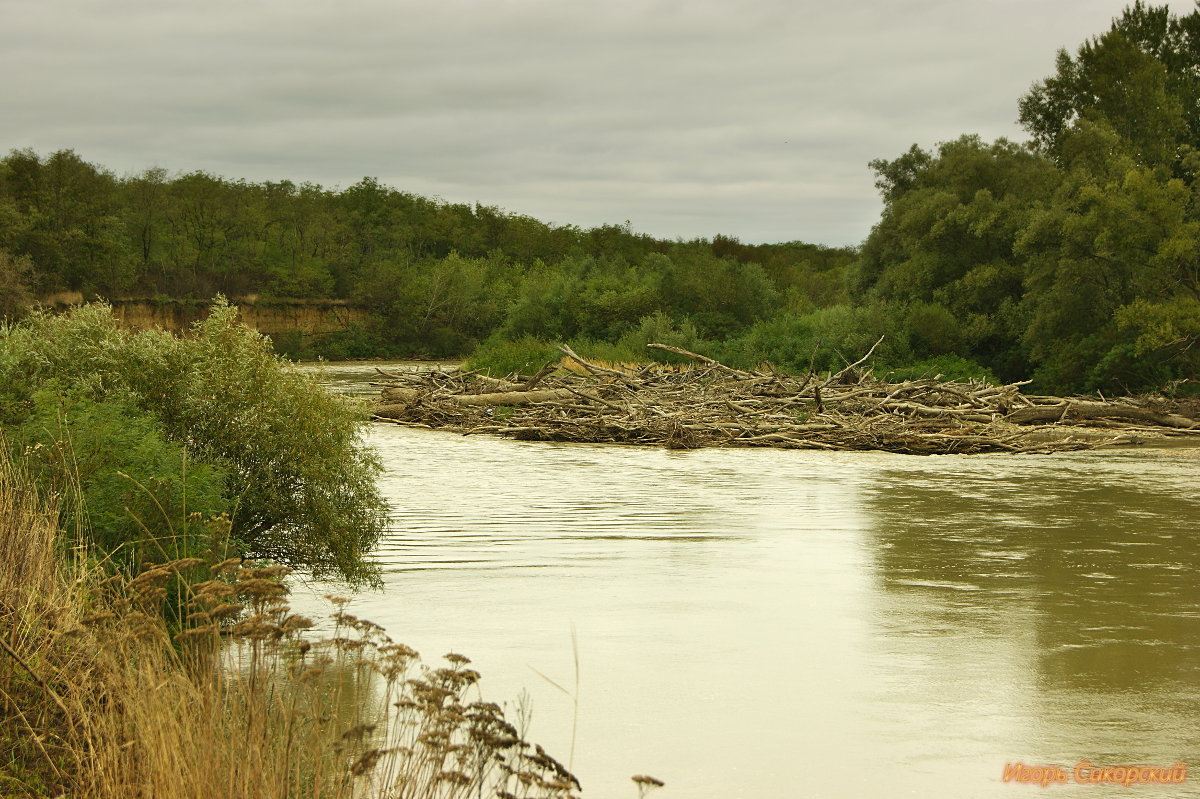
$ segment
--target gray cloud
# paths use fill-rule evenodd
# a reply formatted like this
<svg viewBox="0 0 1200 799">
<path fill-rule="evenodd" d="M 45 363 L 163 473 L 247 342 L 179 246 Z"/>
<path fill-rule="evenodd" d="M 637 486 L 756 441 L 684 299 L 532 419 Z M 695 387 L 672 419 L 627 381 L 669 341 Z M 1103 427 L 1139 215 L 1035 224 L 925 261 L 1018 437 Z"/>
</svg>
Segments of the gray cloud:
<svg viewBox="0 0 1200 799">
<path fill-rule="evenodd" d="M 367 174 L 404 190 L 491 205 L 557 222 L 588 226 L 630 219 L 635 229 L 670 238 L 733 234 L 749 241 L 860 242 L 879 214 L 868 161 L 975 132 L 987 138 L 1023 136 L 1015 123 L 1017 97 L 1052 69 L 1054 52 L 1103 31 L 1123 0 L 921 0 L 835 4 L 805 0 L 722 2 L 531 0 L 351 0 L 323 2 L 220 0 L 203 4 L 136 0 L 0 0 L 6 24 L 0 31 L 0 67 L 9 78 L 0 90 L 0 148 L 71 149 L 122 174 L 156 165 L 258 180 L 288 178 L 345 187 Z M 1191 0 L 1171 0 L 1180 13 L 1192 9 Z"/>
</svg>

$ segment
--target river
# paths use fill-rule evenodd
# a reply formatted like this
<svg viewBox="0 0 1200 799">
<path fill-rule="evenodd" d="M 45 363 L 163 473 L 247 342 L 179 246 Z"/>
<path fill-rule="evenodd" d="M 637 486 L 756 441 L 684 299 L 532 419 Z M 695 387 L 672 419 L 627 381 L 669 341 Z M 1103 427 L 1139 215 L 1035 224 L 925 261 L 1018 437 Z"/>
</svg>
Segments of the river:
<svg viewBox="0 0 1200 799">
<path fill-rule="evenodd" d="M 1191 448 L 1153 448 L 1031 456 L 914 456 L 769 450 L 696 450 L 520 442 L 377 424 L 365 434 L 386 465 L 381 485 L 394 507 L 393 523 L 375 555 L 384 572 L 385 589 L 356 595 L 351 608 L 433 660 L 451 650 L 472 657 L 486 699 L 509 704 L 526 691 L 534 713 L 529 736 L 565 762 L 571 754 L 586 797 L 637 797 L 630 775 L 648 773 L 668 784 L 652 796 L 706 799 L 793 797 L 979 797 L 1031 795 L 1041 788 L 1002 781 L 1005 764 L 1074 766 L 1084 759 L 1099 766 L 1200 764 L 1200 460 Z M 1070 784 L 1052 787 L 1056 793 L 1200 797 L 1200 772 L 1181 785 L 1116 789 Z M 319 369 L 319 378 L 341 391 L 370 380 L 371 365 Z M 330 588 L 298 587 L 302 604 Z"/>
</svg>

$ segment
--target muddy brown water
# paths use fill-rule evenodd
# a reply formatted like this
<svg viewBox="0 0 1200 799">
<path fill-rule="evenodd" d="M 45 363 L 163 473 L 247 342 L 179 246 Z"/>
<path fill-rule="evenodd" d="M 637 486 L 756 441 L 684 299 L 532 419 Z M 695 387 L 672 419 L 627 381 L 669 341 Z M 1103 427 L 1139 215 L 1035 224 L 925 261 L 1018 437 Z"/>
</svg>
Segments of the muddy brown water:
<svg viewBox="0 0 1200 799">
<path fill-rule="evenodd" d="M 1191 764 L 1198 772 L 1182 784 L 1118 788 L 1073 784 L 1051 786 L 1056 794 L 1200 797 L 1200 464 L 1193 449 L 1161 447 L 1039 456 L 934 456 L 758 450 L 689 451 L 508 441 L 380 424 L 366 432 L 387 468 L 380 484 L 395 508 L 390 528 L 375 556 L 385 573 L 384 591 L 357 595 L 352 607 L 431 659 L 452 650 L 472 657 L 486 698 L 512 706 L 523 691 L 532 705 L 531 738 L 566 761 L 576 720 L 574 767 L 588 797 L 636 797 L 630 775 L 647 773 L 665 781 L 660 797 L 979 797 L 1031 795 L 1042 788 L 1002 781 L 1006 764 L 1056 765 L 1070 775 L 1081 760 L 1104 766 Z M 324 367 L 317 374 L 336 390 L 363 390 L 373 365 Z M 299 587 L 299 602 L 313 604 L 328 586 Z"/>
</svg>

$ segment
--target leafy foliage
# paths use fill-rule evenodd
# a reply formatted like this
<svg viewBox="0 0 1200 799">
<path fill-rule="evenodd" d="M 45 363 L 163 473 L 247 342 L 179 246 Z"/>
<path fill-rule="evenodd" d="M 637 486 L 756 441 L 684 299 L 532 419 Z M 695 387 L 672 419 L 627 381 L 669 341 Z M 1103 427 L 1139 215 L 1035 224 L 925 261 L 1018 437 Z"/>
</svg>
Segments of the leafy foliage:
<svg viewBox="0 0 1200 799">
<path fill-rule="evenodd" d="M 527 335 L 515 340 L 499 339 L 492 340 L 475 350 L 463 366 L 468 369 L 480 371 L 497 378 L 502 378 L 514 374 L 533 374 L 545 364 L 556 361 L 562 356 L 552 343 Z"/>
<path fill-rule="evenodd" d="M 660 241 L 632 231 L 627 223 L 586 230 L 548 224 L 486 206 L 443 203 L 402 192 L 368 178 L 340 192 L 309 184 L 235 181 L 202 172 L 171 175 L 159 168 L 121 179 L 66 149 L 44 157 L 24 149 L 0 159 L 0 246 L 32 269 L 29 290 L 13 301 L 20 306 L 55 292 L 78 291 L 89 297 L 173 297 L 206 301 L 217 293 L 260 300 L 339 296 L 371 311 L 372 323 L 352 340 L 336 336 L 319 343 L 281 340 L 279 349 L 296 354 L 412 354 L 451 356 L 469 351 L 493 334 L 614 341 L 656 310 L 690 320 L 706 335 L 730 335 L 779 310 L 785 299 L 806 311 L 842 300 L 842 274 L 853 252 L 795 242 L 778 245 L 748 245 L 726 236 L 684 243 Z"/>
<path fill-rule="evenodd" d="M 525 362 L 545 342 L 565 342 L 616 358 L 643 358 L 648 335 L 745 363 L 769 360 L 790 368 L 838 364 L 886 333 L 880 356 L 886 366 L 949 356 L 966 357 L 1005 381 L 1033 377 L 1043 391 L 1133 391 L 1198 379 L 1191 313 L 1200 291 L 1200 8 L 1183 15 L 1138 1 L 1075 51 L 1060 50 L 1049 74 L 1019 100 L 1017 112 L 1032 142 L 986 141 L 971 135 L 871 162 L 884 203 L 882 215 L 861 248 L 828 248 L 806 243 L 748 244 L 726 235 L 695 241 L 664 241 L 633 232 L 629 222 L 586 229 L 542 222 L 485 205 L 454 204 L 416 196 L 366 178 L 339 192 L 308 184 L 236 181 L 200 172 L 172 176 L 159 168 L 121 179 L 66 150 L 42 157 L 29 150 L 12 151 L 0 164 L 0 315 L 54 292 L 73 289 L 90 296 L 160 295 L 206 300 L 216 292 L 264 298 L 338 296 L 370 311 L 370 322 L 321 342 L 295 337 L 275 344 L 295 356 L 460 355 L 482 346 L 477 359 L 497 369 Z"/>
<path fill-rule="evenodd" d="M 1171 165 L 1184 147 L 1200 145 L 1200 9 L 1180 18 L 1172 14 L 1168 6 L 1152 7 L 1138 0 L 1115 19 L 1109 31 L 1084 43 L 1073 58 L 1065 49 L 1057 54 L 1055 74 L 1036 84 L 1020 101 L 1020 120 L 1043 150 L 1058 157 L 1073 126 L 1080 120 L 1103 121 L 1125 141 L 1143 166 Z"/>
<path fill-rule="evenodd" d="M 225 558 L 238 545 L 212 539 L 207 521 L 228 513 L 231 504 L 224 495 L 226 475 L 221 469 L 199 462 L 191 462 L 181 444 L 166 441 L 161 425 L 151 416 L 124 402 L 99 402 L 43 390 L 33 394 L 33 410 L 28 419 L 11 433 L 13 442 L 24 447 L 26 466 L 61 500 L 62 529 L 75 536 L 75 542 L 102 553 L 134 572 L 145 557 L 162 560 L 199 556 L 217 561 Z"/>
<path fill-rule="evenodd" d="M 894 161 L 874 161 L 886 207 L 850 277 L 851 294 L 859 302 L 881 300 L 908 305 L 914 355 L 955 354 L 972 359 L 1007 380 L 1031 376 L 1042 390 L 1125 392 L 1197 380 L 1194 326 L 1188 317 L 1200 295 L 1200 168 L 1195 67 L 1200 61 L 1200 9 L 1184 17 L 1137 2 L 1115 20 L 1110 31 L 1085 43 L 1074 57 L 1061 50 L 1054 75 L 1037 84 L 1020 102 L 1021 120 L 1035 139 L 1030 147 L 1001 140 L 989 145 L 970 135 L 939 146 L 936 154 L 914 147 Z"/>
<path fill-rule="evenodd" d="M 153 452 L 143 453 L 153 480 L 164 480 L 185 452 L 189 467 L 223 475 L 222 501 L 232 514 L 232 534 L 247 553 L 355 581 L 372 580 L 373 571 L 363 558 L 382 530 L 385 506 L 374 485 L 377 463 L 359 444 L 360 414 L 273 355 L 268 341 L 237 323 L 236 309 L 221 300 L 190 337 L 179 339 L 158 331 L 134 332 L 122 328 L 107 306 L 93 303 L 60 316 L 38 312 L 0 337 L 0 404 L 8 424 L 26 429 L 57 430 L 53 438 L 98 436 L 96 451 L 134 449 L 139 435 Z M 38 392 L 48 392 L 70 409 L 56 428 L 45 423 L 50 401 Z M 177 502 L 171 489 L 159 501 L 182 512 L 182 489 Z M 126 422 L 129 439 L 114 434 Z M 216 508 L 192 506 L 202 512 Z"/>
</svg>

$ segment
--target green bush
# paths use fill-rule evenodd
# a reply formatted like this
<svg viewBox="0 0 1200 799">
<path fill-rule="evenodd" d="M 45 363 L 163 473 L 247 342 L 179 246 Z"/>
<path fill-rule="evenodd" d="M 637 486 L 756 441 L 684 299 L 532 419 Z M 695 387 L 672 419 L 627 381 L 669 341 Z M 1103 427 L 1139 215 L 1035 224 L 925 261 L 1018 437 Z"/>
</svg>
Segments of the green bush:
<svg viewBox="0 0 1200 799">
<path fill-rule="evenodd" d="M 636 360 L 651 360 L 663 363 L 690 363 L 688 358 L 664 351 L 647 349 L 646 344 L 659 343 L 677 347 L 701 354 L 707 354 L 708 345 L 701 337 L 695 325 L 689 320 L 678 322 L 670 316 L 662 312 L 655 313 L 642 318 L 635 329 L 621 337 L 618 343 L 623 347 L 638 354 Z"/>
<path fill-rule="evenodd" d="M 121 402 L 158 423 L 163 439 L 181 446 L 192 464 L 205 464 L 225 473 L 224 495 L 231 507 L 234 537 L 244 545 L 246 554 L 357 582 L 375 579 L 376 571 L 364 558 L 382 531 L 387 509 L 374 484 L 379 465 L 361 445 L 359 430 L 365 416 L 272 353 L 270 341 L 238 323 L 236 308 L 219 298 L 209 315 L 182 339 L 160 331 L 134 332 L 121 328 L 108 305 L 92 304 L 59 316 L 38 312 L 18 326 L 5 329 L 0 336 L 0 422 L 23 423 L 36 414 L 35 393 L 43 390 L 99 402 Z"/>
<path fill-rule="evenodd" d="M 892 308 L 881 304 L 856 307 L 842 305 L 823 308 L 802 316 L 782 315 L 751 327 L 744 336 L 726 343 L 718 359 L 727 359 L 731 365 L 748 367 L 765 361 L 788 371 L 805 371 L 811 366 L 816 371 L 835 371 L 865 355 L 881 336 L 885 337 L 867 365 L 877 369 L 911 360 L 907 334 L 897 322 Z"/>
<path fill-rule="evenodd" d="M 942 380 L 960 381 L 973 380 L 998 386 L 1002 382 L 990 370 L 974 361 L 957 355 L 943 355 L 917 361 L 907 365 L 890 370 L 887 378 L 894 381 L 930 379 L 940 375 Z"/>
<path fill-rule="evenodd" d="M 125 403 L 93 401 L 42 390 L 33 395 L 33 412 L 23 424 L 12 432 L 12 443 L 24 449 L 26 465 L 60 499 L 61 526 L 74 540 L 135 571 L 143 558 L 163 561 L 191 556 L 220 561 L 240 547 L 227 541 L 213 541 L 208 522 L 229 512 L 230 504 L 224 495 L 226 473 L 211 465 L 190 462 L 182 445 L 166 440 L 158 420 Z"/>
<path fill-rule="evenodd" d="M 478 370 L 499 379 L 515 373 L 530 373 L 535 372 L 548 362 L 556 361 L 562 357 L 555 345 L 530 335 L 526 335 L 511 341 L 500 339 L 491 339 L 471 353 L 464 365 L 467 370 Z"/>
<path fill-rule="evenodd" d="M 903 314 L 903 325 L 908 336 L 914 355 L 921 357 L 933 357 L 945 355 L 961 350 L 964 344 L 964 336 L 961 322 L 944 306 L 932 303 L 917 302 L 907 308 Z"/>
</svg>

